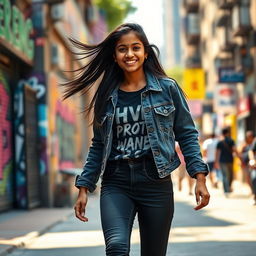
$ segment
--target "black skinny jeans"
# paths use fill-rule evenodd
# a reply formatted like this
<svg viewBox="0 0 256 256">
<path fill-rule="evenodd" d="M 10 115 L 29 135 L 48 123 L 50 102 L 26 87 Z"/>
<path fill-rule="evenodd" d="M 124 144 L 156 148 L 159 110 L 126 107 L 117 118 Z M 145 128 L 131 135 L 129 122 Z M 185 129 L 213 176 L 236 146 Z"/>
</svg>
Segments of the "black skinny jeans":
<svg viewBox="0 0 256 256">
<path fill-rule="evenodd" d="M 138 219 L 140 232 L 141 250 L 141 256 L 165 256 L 168 243 L 168 238 L 174 211 L 173 192 L 172 182 L 170 176 L 162 179 L 158 178 L 156 167 L 153 159 L 143 158 L 139 160 L 121 160 L 109 162 L 103 176 L 102 183 L 100 204 L 101 212 L 101 220 L 106 246 L 106 256 L 128 256 L 130 249 L 130 238 L 135 215 L 138 214 Z"/>
</svg>

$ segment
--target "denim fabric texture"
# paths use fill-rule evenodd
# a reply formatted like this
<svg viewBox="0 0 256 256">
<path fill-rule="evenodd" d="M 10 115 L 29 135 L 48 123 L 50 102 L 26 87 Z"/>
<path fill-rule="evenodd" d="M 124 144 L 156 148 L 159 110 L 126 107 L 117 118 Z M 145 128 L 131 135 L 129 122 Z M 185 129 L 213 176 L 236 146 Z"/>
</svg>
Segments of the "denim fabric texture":
<svg viewBox="0 0 256 256">
<path fill-rule="evenodd" d="M 101 219 L 106 247 L 106 256 L 125 256 L 129 255 L 130 247 L 130 241 L 131 233 L 136 213 L 137 213 L 140 232 L 141 250 L 141 256 L 162 256 L 166 255 L 166 250 L 168 242 L 170 228 L 172 222 L 174 209 L 172 181 L 170 175 L 163 178 L 159 178 L 153 158 L 141 158 L 135 159 L 108 161 L 102 180 L 101 195 L 100 199 Z"/>
<path fill-rule="evenodd" d="M 163 178 L 167 176 L 181 164 L 175 149 L 175 141 L 178 141 L 186 162 L 186 168 L 190 176 L 194 178 L 197 173 L 204 173 L 207 175 L 209 171 L 207 164 L 203 162 L 198 141 L 198 134 L 193 121 L 185 98 L 181 91 L 174 80 L 167 78 L 157 78 L 150 73 L 146 73 L 146 77 L 147 83 L 146 88 L 141 95 L 141 103 L 143 110 L 147 131 L 151 148 L 159 177 Z M 118 86 L 109 97 L 105 112 L 101 119 L 101 125 L 94 128 L 94 135 L 90 149 L 81 175 L 77 176 L 75 185 L 78 187 L 87 187 L 91 193 L 95 190 L 97 182 L 101 174 L 103 175 L 105 170 L 106 164 L 111 151 L 113 133 L 112 128 L 118 94 Z"/>
</svg>

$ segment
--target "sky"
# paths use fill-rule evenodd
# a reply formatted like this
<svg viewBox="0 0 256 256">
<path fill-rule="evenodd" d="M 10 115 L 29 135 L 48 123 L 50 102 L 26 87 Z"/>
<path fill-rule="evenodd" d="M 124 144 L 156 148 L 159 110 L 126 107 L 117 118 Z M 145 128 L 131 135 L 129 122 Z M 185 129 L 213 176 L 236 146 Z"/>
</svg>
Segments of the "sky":
<svg viewBox="0 0 256 256">
<path fill-rule="evenodd" d="M 161 49 L 163 44 L 163 5 L 162 0 L 132 0 L 133 6 L 137 7 L 137 11 L 127 17 L 125 21 L 128 22 L 134 22 L 140 24 L 143 28 L 149 40 L 149 42 L 156 45 Z"/>
</svg>

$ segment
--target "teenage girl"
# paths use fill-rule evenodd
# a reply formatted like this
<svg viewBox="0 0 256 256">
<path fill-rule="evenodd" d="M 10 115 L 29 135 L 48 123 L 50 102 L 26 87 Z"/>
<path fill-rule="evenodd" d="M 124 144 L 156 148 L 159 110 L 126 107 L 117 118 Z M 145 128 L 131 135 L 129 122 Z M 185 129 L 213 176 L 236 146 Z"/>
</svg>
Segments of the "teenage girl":
<svg viewBox="0 0 256 256">
<path fill-rule="evenodd" d="M 136 214 L 138 215 L 141 243 L 141 256 L 165 256 L 174 208 L 172 183 L 170 173 L 180 165 L 180 161 L 175 150 L 175 140 L 179 143 L 186 162 L 186 168 L 190 176 L 196 179 L 195 193 L 197 204 L 195 211 L 207 206 L 210 197 L 205 183 L 205 177 L 208 173 L 208 167 L 202 160 L 198 140 L 198 133 L 195 127 L 182 91 L 175 81 L 167 77 L 159 62 L 156 54 L 158 50 L 155 46 L 150 44 L 142 28 L 138 24 L 128 23 L 119 26 L 107 36 L 105 40 L 97 45 L 89 45 L 78 42 L 73 43 L 81 50 L 88 62 L 77 78 L 66 84 L 65 98 L 77 93 L 84 93 L 100 79 L 99 85 L 87 111 L 94 110 L 94 119 L 93 123 L 94 135 L 87 159 L 81 175 L 76 178 L 76 187 L 80 189 L 75 206 L 75 213 L 77 218 L 84 222 L 89 221 L 85 214 L 88 197 L 88 191 L 93 192 L 100 176 L 102 177 L 100 201 L 101 219 L 106 245 L 106 255 L 129 255 L 132 226 Z"/>
</svg>

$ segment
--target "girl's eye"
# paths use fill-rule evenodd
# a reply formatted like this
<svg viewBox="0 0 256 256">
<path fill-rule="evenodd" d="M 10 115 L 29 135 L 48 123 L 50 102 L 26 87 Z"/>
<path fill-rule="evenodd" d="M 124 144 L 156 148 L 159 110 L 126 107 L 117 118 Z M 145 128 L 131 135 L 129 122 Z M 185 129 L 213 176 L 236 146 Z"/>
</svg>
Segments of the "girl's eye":
<svg viewBox="0 0 256 256">
<path fill-rule="evenodd" d="M 140 49 L 140 47 L 138 46 L 136 46 L 132 49 L 135 51 L 141 50 Z"/>
<path fill-rule="evenodd" d="M 118 48 L 118 51 L 122 53 L 126 51 L 126 48 Z"/>
</svg>

